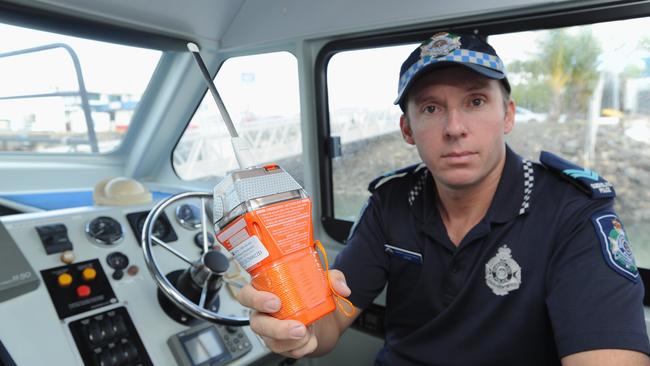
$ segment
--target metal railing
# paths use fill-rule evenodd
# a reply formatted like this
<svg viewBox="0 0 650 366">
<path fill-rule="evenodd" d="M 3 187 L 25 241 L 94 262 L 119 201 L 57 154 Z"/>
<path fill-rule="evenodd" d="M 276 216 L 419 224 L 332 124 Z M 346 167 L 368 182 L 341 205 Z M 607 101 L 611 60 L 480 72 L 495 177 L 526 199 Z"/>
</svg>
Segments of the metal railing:
<svg viewBox="0 0 650 366">
<path fill-rule="evenodd" d="M 91 112 L 89 100 L 78 56 L 74 50 L 69 45 L 62 43 L 55 43 L 21 50 L 0 53 L 0 58 L 4 58 L 9 57 L 44 51 L 57 48 L 63 48 L 71 57 L 75 70 L 77 78 L 77 82 L 79 87 L 78 91 L 68 91 L 48 93 L 29 94 L 10 96 L 0 96 L 0 100 L 13 100 L 33 98 L 62 97 L 75 96 L 79 96 L 81 100 L 81 107 L 83 111 L 87 127 L 88 140 L 86 141 L 90 146 L 93 153 L 99 152 L 98 143 Z M 79 144 L 79 141 L 74 141 L 75 144 Z M 69 142 L 73 140 L 66 140 Z"/>
</svg>

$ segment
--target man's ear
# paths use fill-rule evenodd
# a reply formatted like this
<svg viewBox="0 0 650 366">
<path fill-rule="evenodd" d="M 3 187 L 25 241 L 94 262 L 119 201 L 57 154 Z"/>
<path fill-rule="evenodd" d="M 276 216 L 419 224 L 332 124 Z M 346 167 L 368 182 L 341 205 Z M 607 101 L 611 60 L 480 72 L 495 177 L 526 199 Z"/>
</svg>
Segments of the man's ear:
<svg viewBox="0 0 650 366">
<path fill-rule="evenodd" d="M 515 121 L 515 102 L 511 99 L 507 102 L 506 111 L 504 119 L 504 134 L 508 134 L 513 129 Z"/>
<path fill-rule="evenodd" d="M 408 119 L 405 114 L 402 114 L 400 118 L 400 127 L 403 138 L 408 144 L 415 145 L 415 142 L 412 135 L 412 131 Z"/>
</svg>

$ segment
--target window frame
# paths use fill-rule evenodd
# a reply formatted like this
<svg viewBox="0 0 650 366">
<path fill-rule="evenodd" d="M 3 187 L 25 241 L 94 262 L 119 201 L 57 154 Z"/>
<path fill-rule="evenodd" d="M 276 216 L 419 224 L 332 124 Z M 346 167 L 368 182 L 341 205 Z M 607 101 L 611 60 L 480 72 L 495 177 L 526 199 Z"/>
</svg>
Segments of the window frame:
<svg viewBox="0 0 650 366">
<path fill-rule="evenodd" d="M 234 58 L 254 56 L 275 53 L 285 52 L 294 57 L 296 61 L 297 67 L 296 71 L 298 80 L 298 96 L 300 100 L 301 89 L 300 80 L 300 61 L 296 55 L 295 50 L 287 48 L 265 48 L 256 52 L 234 53 L 226 53 L 219 59 L 216 67 L 212 70 L 208 69 L 208 73 L 212 81 L 216 84 L 215 80 L 225 63 L 229 60 Z M 175 176 L 181 181 L 188 183 L 194 181 L 186 180 L 179 175 L 174 164 L 174 152 L 178 147 L 188 127 L 209 91 L 209 88 L 206 82 L 205 88 L 201 96 L 193 107 L 192 111 L 189 116 L 171 151 L 169 159 L 169 163 Z M 299 115 L 301 119 L 298 124 L 302 124 L 302 105 L 299 99 L 299 104 L 298 105 L 300 110 Z M 301 144 L 304 143 L 305 138 L 301 130 Z M 226 107 L 230 114 L 230 109 L 226 106 Z M 304 149 L 300 152 L 304 154 Z M 235 123 L 235 127 L 237 127 L 237 123 Z M 209 179 L 215 179 L 213 177 Z"/>
<path fill-rule="evenodd" d="M 488 14 L 482 16 L 458 18 L 435 22 L 408 30 L 388 32 L 367 36 L 352 37 L 333 41 L 325 44 L 316 57 L 315 76 L 318 152 L 321 198 L 321 222 L 327 234 L 344 245 L 354 222 L 335 218 L 334 213 L 332 158 L 330 148 L 331 134 L 330 136 L 327 70 L 330 59 L 339 52 L 399 45 L 409 43 L 417 43 L 438 31 L 451 30 L 459 33 L 476 32 L 487 37 L 500 34 L 574 26 L 645 17 L 650 17 L 650 3 L 641 1 L 613 2 L 594 1 L 587 4 L 582 3 L 579 5 L 562 3 Z M 650 269 L 640 268 L 641 276 L 647 286 L 650 286 Z M 646 292 L 644 301 L 645 305 L 650 305 L 650 292 Z"/>
<path fill-rule="evenodd" d="M 0 22 L 17 26 L 94 40 L 130 46 L 153 49 L 163 51 L 186 51 L 188 40 L 143 30 L 136 30 L 105 22 L 90 20 L 60 12 L 56 13 L 22 5 L 4 2 L 0 2 Z"/>
<path fill-rule="evenodd" d="M 135 29 L 99 20 L 91 20 L 65 13 L 48 11 L 19 4 L 0 2 L 0 23 L 41 31 L 48 32 L 95 41 L 160 51 L 161 55 L 153 69 L 151 78 L 145 86 L 140 102 L 132 117 L 131 122 L 139 121 L 141 113 L 140 108 L 149 105 L 152 93 L 151 88 L 157 81 L 160 75 L 165 75 L 169 62 L 177 51 L 187 51 L 187 44 L 191 40 L 145 30 Z M 141 128 L 140 124 L 131 123 L 130 128 L 123 137 L 117 148 L 106 152 L 76 153 L 66 153 L 2 152 L 0 154 L 5 157 L 17 156 L 21 158 L 36 156 L 40 158 L 53 157 L 58 160 L 78 159 L 87 160 L 104 159 L 111 156 L 124 155 L 124 150 L 128 148 Z"/>
</svg>

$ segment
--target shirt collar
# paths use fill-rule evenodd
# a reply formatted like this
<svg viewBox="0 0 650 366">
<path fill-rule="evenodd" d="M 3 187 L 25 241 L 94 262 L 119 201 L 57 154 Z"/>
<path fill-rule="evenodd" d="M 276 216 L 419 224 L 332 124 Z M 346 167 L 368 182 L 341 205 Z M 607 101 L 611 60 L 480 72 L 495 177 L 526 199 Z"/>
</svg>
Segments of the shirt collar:
<svg viewBox="0 0 650 366">
<path fill-rule="evenodd" d="M 530 210 L 530 198 L 532 191 L 534 180 L 533 168 L 531 162 L 523 159 L 513 151 L 506 144 L 506 159 L 502 174 L 493 200 L 487 213 L 486 217 L 490 222 L 504 223 L 509 221 L 520 215 L 524 214 Z"/>
<path fill-rule="evenodd" d="M 494 198 L 486 215 L 488 222 L 505 223 L 520 215 L 527 213 L 530 209 L 530 199 L 534 183 L 533 167 L 530 161 L 523 159 L 506 145 L 506 159 L 503 170 Z M 439 215 L 436 203 L 436 192 L 432 175 L 424 168 L 414 181 L 409 198 L 413 212 L 417 218 L 424 222 L 430 222 L 435 219 L 435 215 Z M 418 192 L 414 200 L 412 192 Z"/>
</svg>

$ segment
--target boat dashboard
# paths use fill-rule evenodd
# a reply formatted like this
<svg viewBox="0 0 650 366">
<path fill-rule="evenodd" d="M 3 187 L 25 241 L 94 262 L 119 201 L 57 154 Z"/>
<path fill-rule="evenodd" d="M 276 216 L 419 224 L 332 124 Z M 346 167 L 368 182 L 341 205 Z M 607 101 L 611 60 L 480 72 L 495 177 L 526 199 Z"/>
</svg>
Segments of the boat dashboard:
<svg viewBox="0 0 650 366">
<path fill-rule="evenodd" d="M 8 212 L 27 207 L 26 202 L 31 200 L 40 206 L 59 207 L 4 216 L 0 220 L 0 321 L 0 340 L 4 350 L 0 353 L 1 365 L 35 365 L 51 359 L 62 365 L 244 365 L 253 364 L 271 356 L 261 340 L 247 327 L 220 325 L 195 319 L 173 307 L 157 287 L 143 257 L 141 233 L 146 218 L 154 203 L 171 195 L 163 192 L 154 193 L 154 202 L 137 205 L 110 206 L 87 205 L 63 208 L 90 198 L 90 192 L 64 192 L 1 198 Z M 169 206 L 152 226 L 152 233 L 181 256 L 156 245 L 151 248 L 160 271 L 172 277 L 189 267 L 182 257 L 197 260 L 203 252 L 201 221 L 197 215 L 199 202 L 188 199 Z M 225 252 L 229 265 L 217 298 L 210 302 L 211 310 L 231 316 L 247 317 L 249 310 L 240 306 L 233 296 L 248 279 L 248 274 Z M 219 251 L 219 247 L 210 242 L 210 250 Z"/>
</svg>

